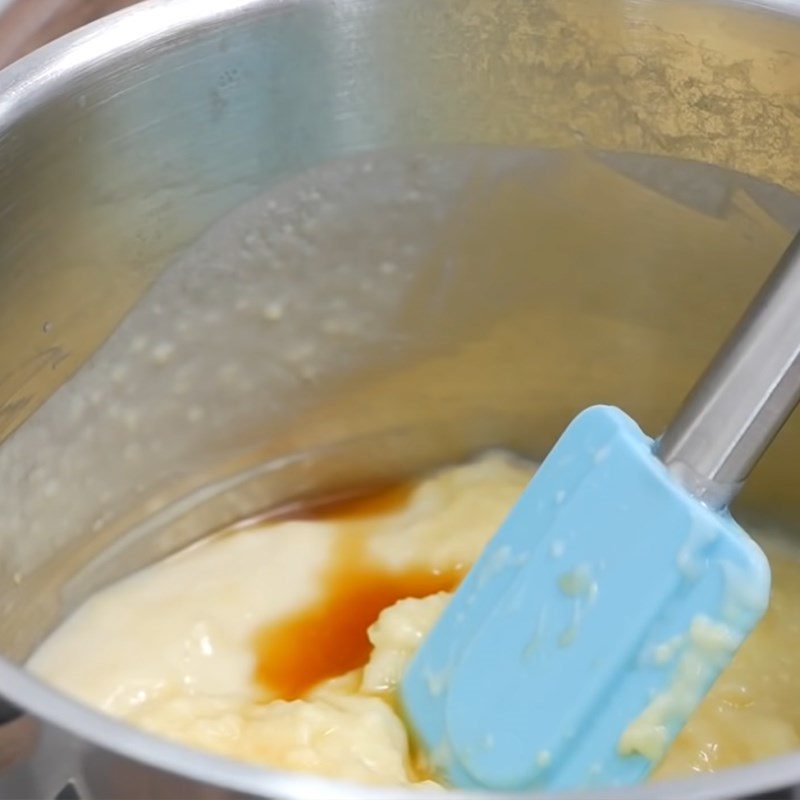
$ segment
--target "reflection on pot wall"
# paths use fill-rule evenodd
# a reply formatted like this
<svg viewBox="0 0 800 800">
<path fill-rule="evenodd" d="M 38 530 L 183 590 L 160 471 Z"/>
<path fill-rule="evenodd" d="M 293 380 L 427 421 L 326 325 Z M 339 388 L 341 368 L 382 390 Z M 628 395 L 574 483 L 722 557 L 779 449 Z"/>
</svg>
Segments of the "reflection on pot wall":
<svg viewBox="0 0 800 800">
<path fill-rule="evenodd" d="M 139 9 L 107 27 L 102 40 L 84 41 L 71 50 L 65 64 L 86 64 L 85 74 L 40 108 L 36 81 L 7 95 L 0 154 L 6 196 L 14 198 L 1 218 L 0 285 L 7 303 L 0 327 L 0 433 L 12 430 L 95 349 L 165 262 L 215 218 L 285 176 L 350 151 L 434 141 L 559 146 L 583 145 L 706 160 L 797 189 L 797 22 L 790 17 L 710 4 L 669 4 L 500 0 L 386 3 L 353 2 L 331 6 L 300 2 L 257 17 L 219 10 L 220 25 L 186 43 L 177 24 L 136 55 L 125 55 L 122 42 L 141 38 L 149 12 Z M 191 16 L 194 4 L 179 0 L 157 19 L 163 26 Z M 6 74 L 6 90 L 27 72 L 24 63 Z"/>
</svg>

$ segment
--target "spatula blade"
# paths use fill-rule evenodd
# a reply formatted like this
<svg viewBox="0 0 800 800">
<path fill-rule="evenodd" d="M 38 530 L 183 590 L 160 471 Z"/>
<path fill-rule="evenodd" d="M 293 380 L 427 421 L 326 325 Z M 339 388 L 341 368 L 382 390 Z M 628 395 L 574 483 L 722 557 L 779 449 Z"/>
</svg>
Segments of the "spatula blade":
<svg viewBox="0 0 800 800">
<path fill-rule="evenodd" d="M 653 454 L 653 443 L 622 411 L 600 405 L 586 410 L 570 424 L 466 579 L 405 673 L 400 694 L 409 723 L 434 763 L 457 787 L 518 790 L 529 788 L 559 789 L 632 784 L 647 776 L 768 605 L 769 567 L 761 550 L 728 514 L 710 510 L 685 491 Z"/>
</svg>

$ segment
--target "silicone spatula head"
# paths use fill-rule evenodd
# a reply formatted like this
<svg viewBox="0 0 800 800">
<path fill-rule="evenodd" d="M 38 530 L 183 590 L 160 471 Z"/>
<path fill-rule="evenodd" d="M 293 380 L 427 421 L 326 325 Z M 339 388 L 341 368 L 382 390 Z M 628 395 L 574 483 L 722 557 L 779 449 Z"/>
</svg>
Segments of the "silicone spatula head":
<svg viewBox="0 0 800 800">
<path fill-rule="evenodd" d="M 600 405 L 584 411 L 569 425 L 416 654 L 401 683 L 401 700 L 408 722 L 433 766 L 456 787 L 516 790 L 631 785 L 647 776 L 764 612 L 768 604 L 770 577 L 765 555 L 728 513 L 727 505 L 800 397 L 800 244 L 797 238 L 659 442 L 652 441 L 619 409 Z"/>
</svg>

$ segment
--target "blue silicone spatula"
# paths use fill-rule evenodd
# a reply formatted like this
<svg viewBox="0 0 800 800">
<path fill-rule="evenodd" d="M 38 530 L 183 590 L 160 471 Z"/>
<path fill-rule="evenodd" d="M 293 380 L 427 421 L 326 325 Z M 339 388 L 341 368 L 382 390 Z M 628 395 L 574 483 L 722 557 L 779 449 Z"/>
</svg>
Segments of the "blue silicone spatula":
<svg viewBox="0 0 800 800">
<path fill-rule="evenodd" d="M 798 236 L 664 434 L 654 443 L 620 409 L 594 406 L 578 415 L 566 429 L 421 646 L 402 679 L 400 697 L 408 723 L 432 765 L 455 787 L 501 790 L 558 789 L 632 784 L 646 777 L 767 608 L 771 573 L 763 553 L 727 511 L 728 504 L 800 398 L 800 240 Z"/>
</svg>

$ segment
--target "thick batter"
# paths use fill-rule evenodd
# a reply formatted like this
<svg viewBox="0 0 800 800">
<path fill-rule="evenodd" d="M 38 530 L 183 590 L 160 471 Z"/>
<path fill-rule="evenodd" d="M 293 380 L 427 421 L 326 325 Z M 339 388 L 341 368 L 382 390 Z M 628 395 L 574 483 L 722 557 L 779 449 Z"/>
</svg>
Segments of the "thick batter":
<svg viewBox="0 0 800 800">
<path fill-rule="evenodd" d="M 94 596 L 47 640 L 29 662 L 32 670 L 58 687 L 103 710 L 168 737 L 243 760 L 374 783 L 419 784 L 430 779 L 414 754 L 394 702 L 394 691 L 405 664 L 448 600 L 448 595 L 501 522 L 534 471 L 531 463 L 495 452 L 411 484 L 288 519 L 213 537 Z M 800 688 L 792 685 L 800 671 L 800 559 L 772 549 L 773 590 L 770 610 L 669 751 L 656 777 L 708 771 L 781 753 L 800 746 Z"/>
</svg>

